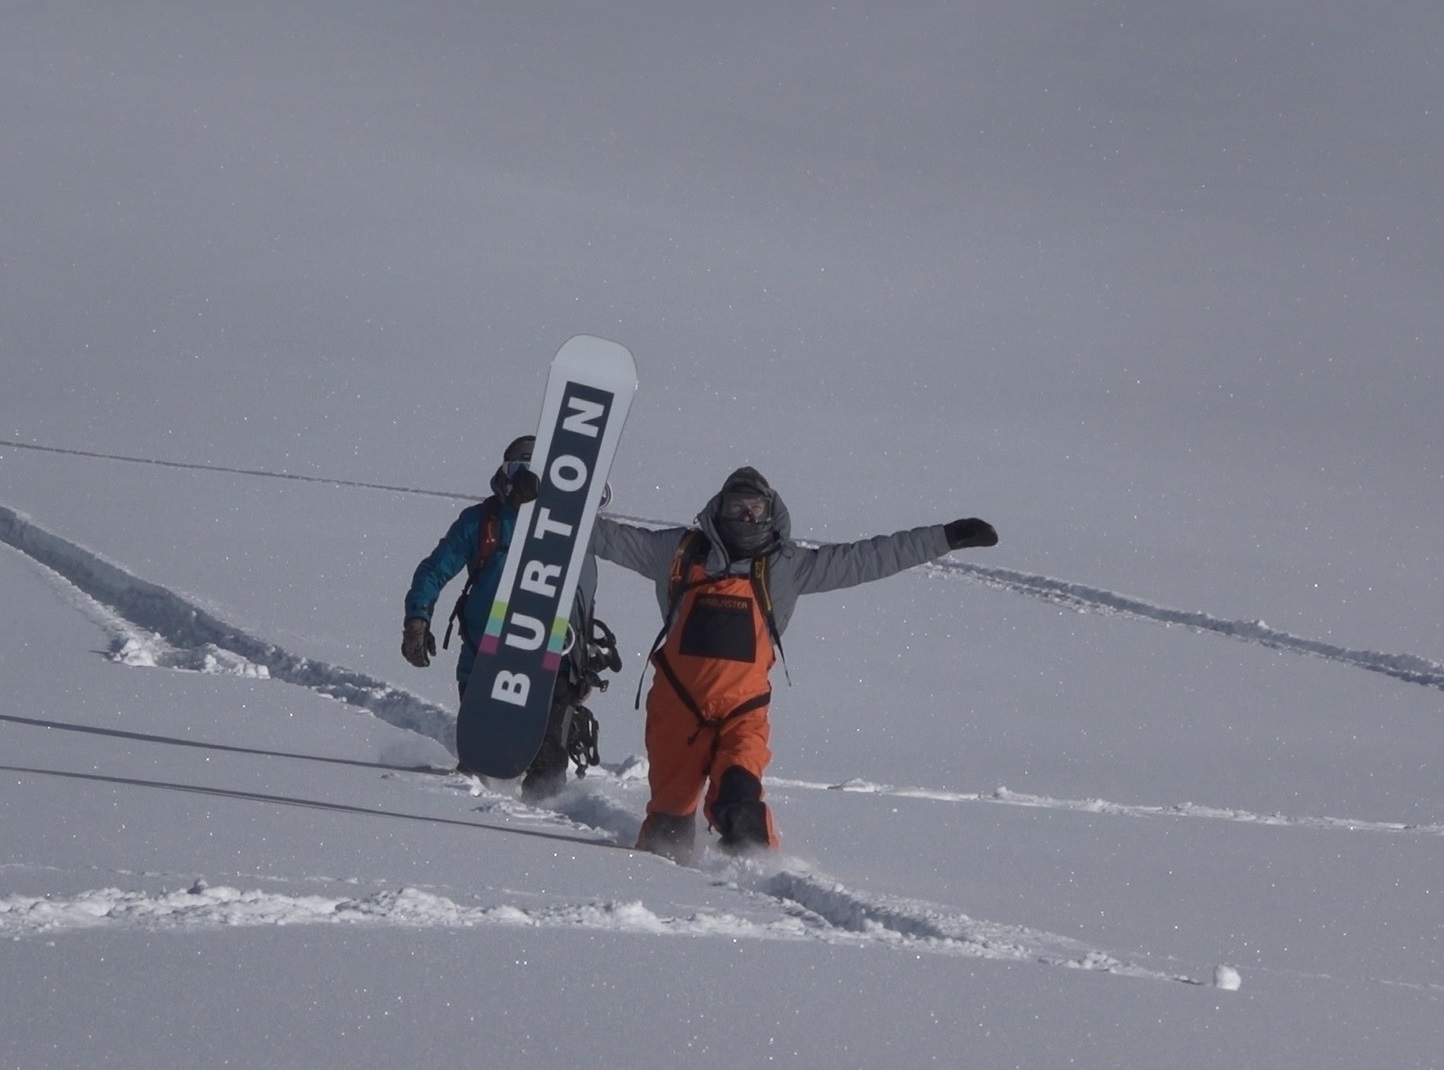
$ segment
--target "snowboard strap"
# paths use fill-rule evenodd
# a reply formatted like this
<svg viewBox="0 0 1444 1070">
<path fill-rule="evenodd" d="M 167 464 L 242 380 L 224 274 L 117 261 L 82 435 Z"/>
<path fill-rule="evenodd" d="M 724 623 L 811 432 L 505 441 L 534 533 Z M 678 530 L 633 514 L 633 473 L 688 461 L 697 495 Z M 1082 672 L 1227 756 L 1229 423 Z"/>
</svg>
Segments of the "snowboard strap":
<svg viewBox="0 0 1444 1070">
<path fill-rule="evenodd" d="M 558 676 L 558 686 L 565 683 L 572 698 L 579 702 L 593 691 L 606 692 L 611 682 L 601 676 L 603 672 L 618 673 L 622 665 L 615 634 L 599 617 L 587 617 L 590 634 L 579 650 L 575 647 L 578 641 L 570 621 L 568 625 L 569 639 L 568 652 L 576 651 L 568 657 Z"/>
<path fill-rule="evenodd" d="M 600 765 L 598 723 L 593 712 L 581 702 L 593 691 L 606 692 L 610 681 L 602 677 L 601 672 L 618 672 L 621 668 L 621 658 L 616 649 L 616 637 L 607 624 L 592 616 L 589 620 L 591 636 L 577 655 L 568 657 L 559 672 L 554 688 L 554 701 L 562 701 L 567 707 L 564 735 L 564 746 L 578 778 L 586 776 L 587 767 Z"/>
<path fill-rule="evenodd" d="M 468 565 L 468 578 L 449 619 L 442 646 L 447 650 L 454 625 L 460 623 L 463 642 L 469 643 L 465 626 L 464 607 L 480 572 L 495 554 L 499 543 L 501 522 L 497 498 L 493 496 L 483 500 L 477 551 Z"/>
<path fill-rule="evenodd" d="M 566 737 L 566 745 L 569 758 L 574 765 L 577 778 L 585 777 L 587 767 L 600 765 L 601 760 L 598 748 L 599 729 L 595 717 L 587 707 L 580 705 L 572 707 Z"/>
</svg>

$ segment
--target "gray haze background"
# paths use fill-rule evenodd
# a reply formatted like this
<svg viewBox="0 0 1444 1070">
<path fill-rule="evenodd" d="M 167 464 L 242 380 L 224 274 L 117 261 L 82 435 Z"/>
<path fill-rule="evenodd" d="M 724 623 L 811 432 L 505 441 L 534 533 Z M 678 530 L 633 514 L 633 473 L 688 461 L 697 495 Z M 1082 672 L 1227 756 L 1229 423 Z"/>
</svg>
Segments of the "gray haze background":
<svg viewBox="0 0 1444 1070">
<path fill-rule="evenodd" d="M 844 539 L 972 514 L 995 522 L 1003 544 L 969 560 L 1358 650 L 1439 661 L 1444 479 L 1442 9 L 1435 3 L 613 3 L 4 3 L 0 136 L 7 160 L 0 220 L 0 438 L 95 453 L 480 494 L 505 442 L 534 422 L 548 358 L 574 332 L 614 337 L 635 352 L 643 380 L 612 477 L 621 514 L 685 522 L 738 463 L 759 466 L 787 496 L 800 537 Z M 679 1053 L 687 1040 L 646 1014 L 646 987 L 686 974 L 678 1009 L 715 1064 L 758 1055 L 750 1042 L 772 1028 L 802 1065 L 955 1063 L 964 1042 L 988 1065 L 1144 1065 L 1167 1036 L 1165 1065 L 1314 1065 L 1330 1051 L 1427 1067 L 1438 1052 L 1440 841 L 1430 832 L 1368 847 L 1340 832 L 1293 831 L 1286 843 L 1214 822 L 1146 826 L 1074 808 L 931 808 L 876 799 L 775 787 L 788 846 L 846 885 L 1142 954 L 1279 971 L 1231 996 L 1027 966 L 931 959 L 913 977 L 890 949 L 796 953 L 783 942 L 738 963 L 710 942 L 556 932 L 541 939 L 542 993 L 567 985 L 582 942 L 613 990 L 577 996 L 591 1025 L 547 1046 L 522 989 L 487 990 L 488 1032 L 509 1018 L 516 1055 Z M 1439 691 L 1320 661 L 1098 613 L 1083 616 L 1003 590 L 910 576 L 805 604 L 787 643 L 795 688 L 779 691 L 777 777 L 1113 801 L 1438 826 Z M 0 448 L 0 503 L 290 651 L 366 672 L 449 707 L 451 662 L 415 674 L 396 651 L 405 582 L 462 503 Z M 246 888 L 248 876 L 425 884 L 461 898 L 639 898 L 659 914 L 727 896 L 704 878 L 628 857 L 584 858 L 559 881 L 516 836 L 474 858 L 438 830 L 318 858 L 313 840 L 355 842 L 354 821 L 308 811 L 274 856 L 253 804 L 195 812 L 166 793 L 47 776 L 7 782 L 7 895 L 160 884 L 179 873 Z M 205 737 L 222 726 L 240 744 L 291 752 L 298 721 L 318 749 L 374 756 L 408 733 L 276 684 L 125 670 L 93 655 L 110 641 L 9 554 L 5 710 L 18 717 Z M 493 976 L 496 934 L 426 929 L 424 954 L 391 930 L 345 968 L 382 989 L 403 955 L 426 1008 L 381 1045 L 332 1028 L 348 1008 L 266 928 L 198 937 L 207 950 L 282 963 L 317 1008 L 303 1022 L 257 1001 L 230 1049 L 279 1064 L 256 1019 L 341 1065 L 386 1051 L 454 1055 L 471 1035 L 439 1008 Z M 20 938 L 0 956 L 58 1022 L 74 1004 L 40 979 L 94 973 L 90 940 L 176 980 L 196 946 L 123 932 Z M 183 782 L 147 751 L 0 722 L 7 766 Z M 644 585 L 605 569 L 601 608 L 628 646 L 628 668 L 602 712 L 608 761 L 642 750 L 631 694 L 656 613 Z M 219 776 L 217 788 L 312 798 L 320 789 L 261 760 Z M 127 1049 L 216 1054 L 200 1025 L 111 1050 L 78 1042 L 66 1054 L 126 1065 Z M 232 990 L 204 975 L 152 999 L 197 1024 Z M 243 859 L 155 831 L 175 824 L 258 841 Z M 958 999 L 936 1037 L 906 1016 L 940 990 Z M 410 792 L 428 813 L 466 816 L 472 803 L 456 788 Z M 25 1066 L 63 1031 L 29 1015 Z M 322 794 L 380 808 L 369 782 L 338 781 Z M 742 1001 L 733 1021 L 715 1022 L 717 978 Z M 861 994 L 830 1002 L 807 985 L 819 975 Z M 634 785 L 595 788 L 638 814 Z M 863 1016 L 886 1011 L 911 1046 Z M 130 835 L 93 817 L 129 812 Z"/>
</svg>

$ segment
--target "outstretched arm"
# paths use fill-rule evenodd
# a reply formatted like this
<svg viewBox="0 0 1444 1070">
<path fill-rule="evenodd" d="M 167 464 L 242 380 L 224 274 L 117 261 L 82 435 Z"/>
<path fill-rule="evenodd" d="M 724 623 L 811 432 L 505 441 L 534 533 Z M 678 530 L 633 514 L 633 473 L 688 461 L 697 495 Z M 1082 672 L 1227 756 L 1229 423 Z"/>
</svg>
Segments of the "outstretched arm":
<svg viewBox="0 0 1444 1070">
<path fill-rule="evenodd" d="M 659 583 L 665 583 L 669 574 L 673 557 L 680 540 L 686 529 L 674 527 L 654 530 L 619 522 L 604 516 L 597 516 L 590 547 L 597 557 L 628 569 Z"/>
<path fill-rule="evenodd" d="M 971 518 L 917 528 L 849 543 L 829 544 L 801 553 L 795 564 L 797 594 L 815 593 L 853 586 L 884 578 L 940 557 L 952 550 L 969 547 L 997 545 L 997 532 L 985 521 Z"/>
</svg>

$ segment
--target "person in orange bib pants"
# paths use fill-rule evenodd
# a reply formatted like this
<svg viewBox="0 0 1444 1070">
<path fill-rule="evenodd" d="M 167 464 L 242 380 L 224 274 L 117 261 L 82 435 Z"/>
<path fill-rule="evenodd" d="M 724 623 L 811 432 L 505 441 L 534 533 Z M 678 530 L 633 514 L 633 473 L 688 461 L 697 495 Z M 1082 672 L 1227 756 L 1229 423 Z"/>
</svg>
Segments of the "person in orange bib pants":
<svg viewBox="0 0 1444 1070">
<path fill-rule="evenodd" d="M 806 548 L 791 540 L 790 516 L 781 498 L 759 472 L 747 466 L 732 473 L 689 528 L 645 529 L 599 516 L 591 545 L 596 556 L 653 579 L 664 623 L 650 659 L 656 671 L 647 697 L 645 738 L 651 795 L 637 847 L 688 863 L 696 850 L 696 813 L 700 805 L 723 850 L 735 853 L 780 846 L 761 782 L 770 760 L 770 673 L 781 651 L 781 636 L 801 595 L 857 585 L 889 576 L 960 548 L 996 545 L 999 536 L 989 523 L 973 518 L 916 528 L 866 540 Z"/>
</svg>

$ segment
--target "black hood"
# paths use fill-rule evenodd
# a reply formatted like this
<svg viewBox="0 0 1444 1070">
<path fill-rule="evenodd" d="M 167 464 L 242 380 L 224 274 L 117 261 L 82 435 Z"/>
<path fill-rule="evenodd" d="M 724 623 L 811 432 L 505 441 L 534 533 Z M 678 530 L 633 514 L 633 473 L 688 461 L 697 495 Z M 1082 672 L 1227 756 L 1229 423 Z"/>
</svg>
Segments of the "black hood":
<svg viewBox="0 0 1444 1070">
<path fill-rule="evenodd" d="M 492 492 L 499 498 L 506 499 L 511 492 L 512 482 L 507 473 L 507 466 L 515 461 L 530 464 L 535 443 L 535 435 L 524 435 L 513 440 L 504 451 L 503 462 L 493 474 L 490 484 Z"/>
</svg>

